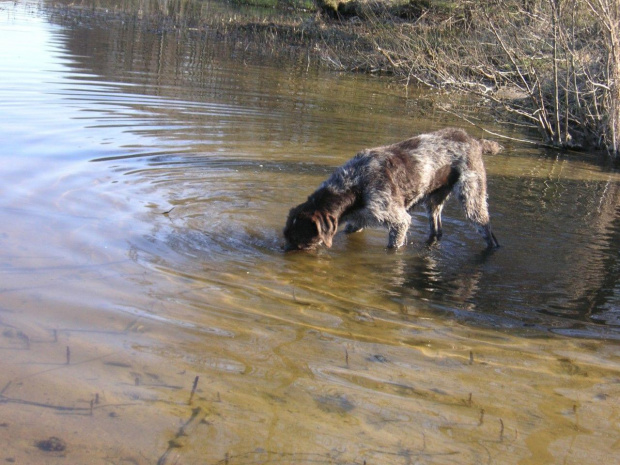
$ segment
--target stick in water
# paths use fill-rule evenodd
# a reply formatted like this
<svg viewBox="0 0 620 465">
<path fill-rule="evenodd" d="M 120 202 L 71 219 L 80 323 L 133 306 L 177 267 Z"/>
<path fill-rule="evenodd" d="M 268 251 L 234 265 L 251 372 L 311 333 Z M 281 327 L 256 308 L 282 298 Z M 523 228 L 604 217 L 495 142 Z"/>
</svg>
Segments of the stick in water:
<svg viewBox="0 0 620 465">
<path fill-rule="evenodd" d="M 196 390 L 199 378 L 199 376 L 196 376 L 194 380 L 193 385 L 188 403 L 189 404 L 193 403 L 192 402 L 193 397 Z"/>
</svg>

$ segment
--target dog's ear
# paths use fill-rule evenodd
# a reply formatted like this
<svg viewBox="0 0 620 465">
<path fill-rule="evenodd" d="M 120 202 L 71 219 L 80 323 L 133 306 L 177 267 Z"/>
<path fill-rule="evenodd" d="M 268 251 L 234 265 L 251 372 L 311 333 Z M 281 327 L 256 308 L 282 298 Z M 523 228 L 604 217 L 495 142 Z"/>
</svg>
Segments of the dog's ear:
<svg viewBox="0 0 620 465">
<path fill-rule="evenodd" d="M 328 249 L 332 246 L 332 240 L 337 231 L 338 227 L 338 222 L 337 218 L 333 215 L 329 213 L 323 213 L 317 211 L 314 218 L 318 231 L 319 236 Z"/>
</svg>

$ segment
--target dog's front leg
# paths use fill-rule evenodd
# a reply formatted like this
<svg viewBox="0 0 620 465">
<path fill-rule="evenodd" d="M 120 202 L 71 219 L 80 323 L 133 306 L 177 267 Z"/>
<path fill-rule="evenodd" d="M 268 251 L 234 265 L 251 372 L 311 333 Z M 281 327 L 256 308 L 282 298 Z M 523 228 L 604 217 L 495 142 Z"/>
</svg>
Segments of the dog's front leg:
<svg viewBox="0 0 620 465">
<path fill-rule="evenodd" d="M 388 217 L 387 225 L 389 230 L 388 248 L 398 248 L 405 245 L 407 232 L 411 223 L 411 217 L 406 209 L 398 207 L 396 208 L 392 208 L 389 216 Z"/>
<path fill-rule="evenodd" d="M 406 244 L 406 238 L 407 232 L 411 223 L 411 217 L 405 209 L 395 212 L 397 213 L 392 221 L 388 221 L 387 226 L 388 224 L 389 233 L 388 248 L 398 248 Z"/>
<path fill-rule="evenodd" d="M 404 246 L 406 243 L 406 235 L 409 227 L 409 223 L 400 223 L 398 224 L 393 224 L 389 226 L 389 235 L 388 248 L 398 248 Z"/>
<path fill-rule="evenodd" d="M 344 230 L 345 234 L 351 234 L 356 233 L 362 231 L 365 227 L 369 225 L 376 224 L 377 222 L 375 218 L 369 215 L 368 211 L 361 209 L 349 214 L 345 217 L 341 218 L 347 223 Z"/>
<path fill-rule="evenodd" d="M 359 214 L 352 213 L 341 219 L 346 223 L 344 230 L 345 234 L 350 234 L 362 231 L 364 226 L 362 222 Z"/>
<path fill-rule="evenodd" d="M 354 222 L 348 222 L 344 230 L 345 234 L 351 234 L 355 233 L 360 232 L 364 229 L 364 227 Z"/>
</svg>

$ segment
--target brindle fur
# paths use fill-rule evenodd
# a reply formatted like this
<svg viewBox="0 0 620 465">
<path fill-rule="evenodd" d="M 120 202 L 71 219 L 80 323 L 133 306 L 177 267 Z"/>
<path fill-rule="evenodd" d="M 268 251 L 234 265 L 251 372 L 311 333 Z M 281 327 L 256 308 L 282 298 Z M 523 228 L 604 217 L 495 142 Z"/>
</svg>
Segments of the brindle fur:
<svg viewBox="0 0 620 465">
<path fill-rule="evenodd" d="M 346 223 L 345 233 L 353 233 L 368 227 L 386 227 L 389 232 L 388 248 L 396 248 L 405 245 L 407 232 L 411 222 L 410 212 L 416 205 L 425 204 L 428 213 L 430 226 L 430 243 L 442 237 L 441 213 L 445 202 L 454 191 L 463 206 L 466 216 L 477 228 L 490 248 L 499 247 L 498 242 L 491 229 L 487 203 L 487 189 L 486 174 L 482 158 L 483 153 L 496 154 L 503 148 L 495 142 L 471 137 L 464 130 L 449 128 L 431 133 L 422 135 L 391 145 L 364 150 L 335 171 L 305 202 L 290 210 L 284 232 L 288 250 L 295 249 L 312 249 L 322 244 L 331 247 L 333 237 L 337 232 L 339 224 Z"/>
</svg>

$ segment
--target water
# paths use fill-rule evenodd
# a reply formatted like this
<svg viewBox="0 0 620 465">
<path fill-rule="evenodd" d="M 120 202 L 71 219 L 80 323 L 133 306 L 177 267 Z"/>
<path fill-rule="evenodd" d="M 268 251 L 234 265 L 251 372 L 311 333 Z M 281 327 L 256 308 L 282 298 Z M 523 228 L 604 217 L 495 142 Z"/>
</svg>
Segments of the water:
<svg viewBox="0 0 620 465">
<path fill-rule="evenodd" d="M 407 95 L 402 88 L 379 79 L 324 72 L 302 58 L 294 63 L 247 51 L 243 42 L 215 42 L 197 33 L 149 31 L 134 21 L 77 21 L 51 12 L 38 3 L 0 3 L 0 223 L 0 459 L 17 463 L 226 463 L 451 464 L 479 463 L 566 464 L 614 463 L 620 451 L 620 355 L 619 174 L 601 167 L 593 156 L 548 152 L 510 141 L 502 154 L 486 158 L 493 227 L 503 247 L 491 255 L 453 202 L 444 212 L 444 238 L 439 248 L 426 248 L 427 221 L 419 211 L 406 248 L 387 254 L 383 230 L 336 237 L 333 248 L 307 254 L 283 255 L 281 230 L 289 208 L 304 200 L 330 172 L 361 148 L 392 142 L 416 133 L 462 123 L 434 110 L 431 95 Z M 38 442 L 54 436 L 65 442 L 64 451 L 46 451 Z"/>
</svg>

